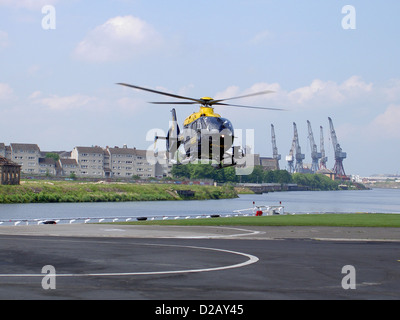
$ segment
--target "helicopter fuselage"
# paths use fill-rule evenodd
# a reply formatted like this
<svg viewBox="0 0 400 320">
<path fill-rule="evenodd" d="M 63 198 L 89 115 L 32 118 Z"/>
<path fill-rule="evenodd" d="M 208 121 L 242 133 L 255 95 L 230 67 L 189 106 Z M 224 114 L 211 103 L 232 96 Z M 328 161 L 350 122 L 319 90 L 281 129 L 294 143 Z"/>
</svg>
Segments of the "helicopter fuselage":
<svg viewBox="0 0 400 320">
<path fill-rule="evenodd" d="M 234 130 L 231 122 L 227 118 L 222 118 L 219 114 L 215 113 L 212 107 L 201 106 L 199 111 L 192 114 L 184 120 L 184 126 L 181 138 L 184 145 L 185 152 L 188 157 L 197 157 L 197 159 L 207 159 L 221 161 L 226 151 L 228 151 L 232 146 L 234 138 Z"/>
</svg>

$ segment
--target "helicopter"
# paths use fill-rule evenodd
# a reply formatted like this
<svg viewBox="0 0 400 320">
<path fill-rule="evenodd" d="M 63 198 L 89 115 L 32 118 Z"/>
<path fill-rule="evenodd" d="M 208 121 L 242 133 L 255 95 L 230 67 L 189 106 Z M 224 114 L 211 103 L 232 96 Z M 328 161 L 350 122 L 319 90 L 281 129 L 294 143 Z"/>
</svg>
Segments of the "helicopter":
<svg viewBox="0 0 400 320">
<path fill-rule="evenodd" d="M 233 146 L 234 138 L 234 130 L 231 121 L 214 112 L 213 106 L 226 106 L 246 108 L 274 110 L 283 110 L 285 109 L 263 107 L 247 106 L 224 103 L 225 101 L 273 93 L 273 91 L 268 90 L 235 97 L 216 100 L 210 97 L 203 97 L 199 99 L 191 98 L 138 86 L 125 83 L 118 83 L 116 84 L 128 87 L 174 98 L 181 99 L 187 101 L 157 102 L 149 102 L 152 104 L 157 104 L 161 105 L 165 104 L 188 105 L 199 104 L 200 108 L 198 112 L 194 112 L 185 119 L 183 123 L 183 130 L 181 131 L 177 121 L 176 111 L 174 108 L 171 110 L 172 118 L 168 132 L 165 137 L 155 135 L 154 144 L 159 139 L 166 140 L 166 155 L 168 163 L 177 164 L 184 164 L 202 161 L 200 163 L 211 162 L 213 166 L 220 168 L 237 165 L 237 160 L 244 157 L 244 152 L 240 146 Z M 178 149 L 183 144 L 184 148 L 184 158 L 180 160 L 176 159 Z M 227 152 L 232 149 L 231 153 Z"/>
</svg>

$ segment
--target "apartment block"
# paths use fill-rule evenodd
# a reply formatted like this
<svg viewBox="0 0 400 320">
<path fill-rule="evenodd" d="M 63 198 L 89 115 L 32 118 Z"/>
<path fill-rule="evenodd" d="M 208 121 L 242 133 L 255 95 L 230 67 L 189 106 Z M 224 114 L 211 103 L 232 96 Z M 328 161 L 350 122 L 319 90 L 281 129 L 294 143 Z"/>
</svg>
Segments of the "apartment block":
<svg viewBox="0 0 400 320">
<path fill-rule="evenodd" d="M 141 178 L 161 178 L 168 175 L 168 166 L 165 170 L 162 165 L 154 159 L 154 153 L 150 151 L 135 149 L 137 148 L 129 148 L 125 146 L 122 148 L 117 147 L 111 148 L 107 147 L 105 152 L 107 161 L 105 165 L 108 165 L 105 170 L 108 169 L 109 175 L 113 177 L 120 177 L 127 178 L 135 176 Z M 147 159 L 148 155 L 153 161 Z"/>
<path fill-rule="evenodd" d="M 39 174 L 42 175 L 47 175 L 56 176 L 57 174 L 57 161 L 51 158 L 39 158 Z"/>
<path fill-rule="evenodd" d="M 40 174 L 39 157 L 40 159 L 40 150 L 37 144 L 32 144 L 10 143 L 10 153 L 12 154 L 8 154 L 6 149 L 6 158 L 7 158 L 20 165 L 22 173 L 29 174 Z"/>
<path fill-rule="evenodd" d="M 72 150 L 71 154 L 71 158 L 76 160 L 80 170 L 79 176 L 86 177 L 105 177 L 104 166 L 104 149 L 98 146 L 92 147 L 83 147 L 79 146 L 81 147 L 76 147 Z"/>
<path fill-rule="evenodd" d="M 127 147 L 121 148 L 116 147 L 112 148 L 107 147 L 106 152 L 108 158 L 107 167 L 108 171 L 107 172 L 110 176 L 121 177 L 132 177 L 137 174 L 136 167 L 138 156 L 136 149 L 128 148 Z"/>
<path fill-rule="evenodd" d="M 80 169 L 78 164 L 76 160 L 75 159 L 65 158 L 60 158 L 58 164 L 59 164 L 59 168 L 58 175 L 68 177 L 72 176 L 70 175 L 80 176 Z"/>
<path fill-rule="evenodd" d="M 74 175 L 78 177 L 103 178 L 128 178 L 137 177 L 142 179 L 153 178 L 160 178 L 168 176 L 172 167 L 155 161 L 153 152 L 149 152 L 133 148 L 129 148 L 125 145 L 122 147 L 104 148 L 97 146 L 88 147 L 82 146 L 77 146 L 70 152 L 61 151 L 51 152 L 59 155 L 59 161 L 46 157 L 47 152 L 41 152 L 37 144 L 22 144 L 12 143 L 8 147 L 4 143 L 0 143 L 0 155 L 16 163 L 21 166 L 21 172 L 26 175 L 45 175 L 67 177 Z M 152 161 L 147 160 L 148 155 Z"/>
</svg>

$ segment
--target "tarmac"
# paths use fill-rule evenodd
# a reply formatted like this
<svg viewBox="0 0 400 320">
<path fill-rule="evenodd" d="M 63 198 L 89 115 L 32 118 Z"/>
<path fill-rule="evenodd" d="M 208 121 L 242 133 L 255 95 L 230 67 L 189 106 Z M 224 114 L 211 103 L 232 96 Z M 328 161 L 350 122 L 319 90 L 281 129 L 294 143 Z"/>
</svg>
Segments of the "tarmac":
<svg viewBox="0 0 400 320">
<path fill-rule="evenodd" d="M 128 238 L 153 238 L 198 239 L 250 239 L 254 240 L 295 239 L 330 240 L 361 241 L 400 241 L 400 232 L 399 228 L 355 227 L 318 227 L 296 226 L 248 226 L 244 227 L 212 226 L 191 226 L 123 225 L 101 224 L 59 224 L 55 225 L 36 225 L 0 226 L 0 235 L 12 235 L 80 237 L 105 237 Z"/>
<path fill-rule="evenodd" d="M 263 300 L 332 299 L 400 299 L 400 257 L 399 252 L 400 230 L 396 228 L 312 227 L 261 227 L 257 226 L 233 227 L 121 225 L 105 224 L 59 224 L 55 225 L 24 225 L 0 227 L 0 299 L 9 300 L 146 300 L 154 302 L 143 309 L 149 314 L 154 314 L 156 308 L 163 306 L 164 300 L 199 300 L 216 304 L 218 300 L 259 301 L 255 306 L 245 306 L 245 312 L 264 309 Z M 343 267 L 354 267 L 354 281 L 357 287 L 353 290 L 346 288 L 348 276 L 343 271 Z M 54 279 L 42 269 L 48 267 L 54 268 Z M 194 303 L 190 313 L 199 313 L 199 306 Z"/>
</svg>

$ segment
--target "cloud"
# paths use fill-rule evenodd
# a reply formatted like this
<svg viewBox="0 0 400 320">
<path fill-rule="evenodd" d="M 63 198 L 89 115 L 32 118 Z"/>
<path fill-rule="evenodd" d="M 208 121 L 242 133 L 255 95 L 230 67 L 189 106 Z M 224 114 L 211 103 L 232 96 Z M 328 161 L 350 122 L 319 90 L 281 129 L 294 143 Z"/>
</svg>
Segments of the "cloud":
<svg viewBox="0 0 400 320">
<path fill-rule="evenodd" d="M 395 102 L 400 100 L 400 79 L 392 79 L 381 89 L 383 96 L 384 94 L 384 99 L 391 102 Z"/>
<path fill-rule="evenodd" d="M 291 102 L 300 105 L 309 104 L 312 108 L 314 102 L 321 102 L 325 101 L 324 105 L 330 105 L 333 103 L 341 103 L 354 98 L 359 98 L 372 91 L 372 84 L 365 83 L 359 76 L 353 76 L 339 84 L 333 81 L 323 81 L 319 79 L 313 80 L 311 84 L 307 86 L 296 89 L 288 93 L 288 97 Z"/>
<path fill-rule="evenodd" d="M 125 60 L 150 51 L 158 47 L 162 42 L 161 37 L 155 29 L 146 22 L 138 18 L 131 16 L 118 16 L 108 20 L 103 24 L 90 31 L 84 39 L 75 47 L 74 55 L 77 59 L 94 62 L 99 62 L 118 61 Z"/>
<path fill-rule="evenodd" d="M 388 106 L 386 110 L 374 119 L 371 124 L 371 129 L 377 136 L 394 139 L 400 139 L 400 105 L 395 105 L 393 104 Z"/>
<path fill-rule="evenodd" d="M 288 93 L 288 97 L 291 102 L 297 104 L 302 105 L 306 103 L 310 103 L 311 101 L 319 98 L 326 100 L 340 102 L 344 100 L 345 98 L 338 85 L 331 81 L 325 82 L 316 78 L 309 86 L 302 87 L 294 90 Z"/>
<path fill-rule="evenodd" d="M 61 97 L 56 95 L 51 96 L 46 98 L 36 99 L 34 102 L 45 106 L 52 110 L 64 111 L 67 110 L 80 108 L 85 107 L 89 107 L 90 103 L 96 100 L 96 98 L 80 94 L 76 94 L 74 95 Z M 34 99 L 40 97 L 41 93 L 39 91 L 35 91 L 29 98 Z"/>
<path fill-rule="evenodd" d="M 270 30 L 265 30 L 256 34 L 254 37 L 250 39 L 250 44 L 256 45 L 268 42 L 272 40 L 274 36 L 273 35 Z"/>
<path fill-rule="evenodd" d="M 8 84 L 4 83 L 0 83 L 0 100 L 8 100 L 12 98 L 13 96 L 13 90 Z"/>
<path fill-rule="evenodd" d="M 292 110 L 301 110 L 306 111 L 334 108 L 341 106 L 347 106 L 352 103 L 368 98 L 369 95 L 378 94 L 383 90 L 377 90 L 371 83 L 367 83 L 357 76 L 353 76 L 340 83 L 333 81 L 324 81 L 319 79 L 315 79 L 308 85 L 290 90 L 284 88 L 278 83 L 255 83 L 249 88 L 242 90 L 237 86 L 229 86 L 223 91 L 216 94 L 215 99 L 221 99 L 248 94 L 268 90 L 274 91 L 274 93 L 241 99 L 239 104 L 250 104 L 262 106 L 284 108 Z M 394 95 L 395 89 L 392 89 L 391 95 Z"/>
</svg>

